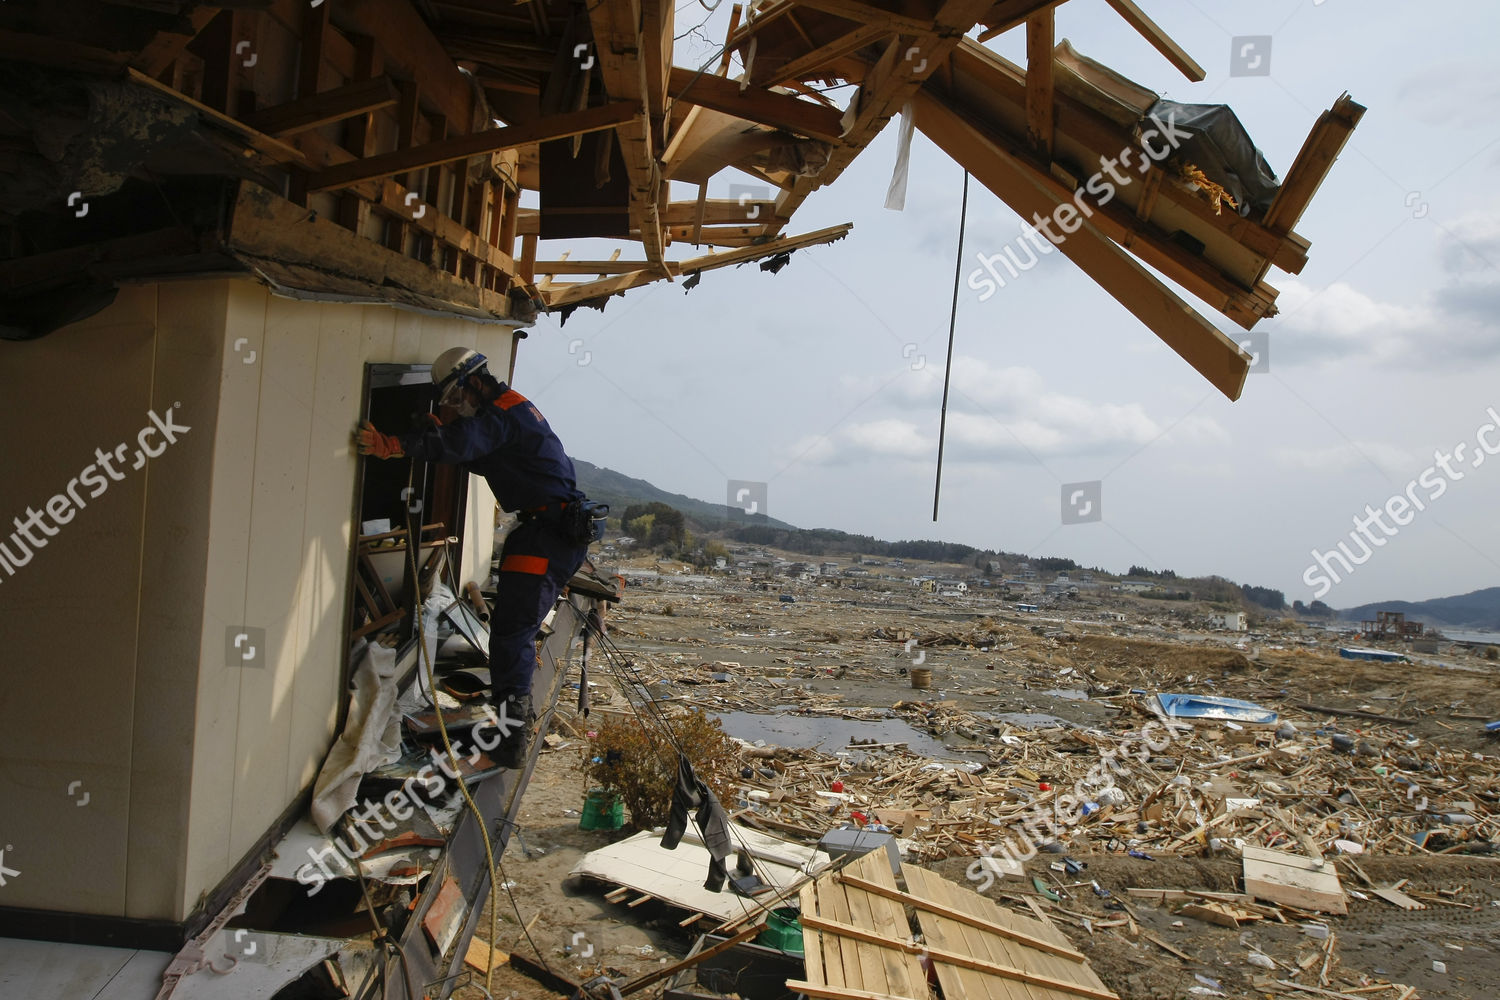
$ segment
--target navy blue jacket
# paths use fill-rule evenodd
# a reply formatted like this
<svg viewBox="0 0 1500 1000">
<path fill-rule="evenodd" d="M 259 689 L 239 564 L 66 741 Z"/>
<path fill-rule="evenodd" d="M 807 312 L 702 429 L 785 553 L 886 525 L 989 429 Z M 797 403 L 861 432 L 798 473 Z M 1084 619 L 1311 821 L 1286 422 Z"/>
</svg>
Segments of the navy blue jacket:
<svg viewBox="0 0 1500 1000">
<path fill-rule="evenodd" d="M 414 459 L 457 464 L 485 478 L 503 510 L 510 512 L 533 509 L 551 503 L 577 500 L 584 496 L 576 487 L 574 467 L 557 436 L 535 406 L 519 393 L 500 382 L 500 395 L 470 418 L 460 418 L 442 426 L 412 432 L 400 437 L 403 451 Z"/>
</svg>

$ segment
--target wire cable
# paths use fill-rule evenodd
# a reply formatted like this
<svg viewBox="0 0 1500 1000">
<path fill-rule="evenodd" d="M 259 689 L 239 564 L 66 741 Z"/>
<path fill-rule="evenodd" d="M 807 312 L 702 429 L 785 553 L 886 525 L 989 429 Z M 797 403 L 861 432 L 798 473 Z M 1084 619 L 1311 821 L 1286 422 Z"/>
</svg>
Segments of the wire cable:
<svg viewBox="0 0 1500 1000">
<path fill-rule="evenodd" d="M 958 244 L 955 263 L 955 274 L 944 377 L 944 385 L 941 410 L 933 510 L 933 522 L 938 521 L 942 466 L 946 427 L 946 423 L 958 301 L 962 268 L 964 238 L 966 225 L 969 173 L 966 169 L 964 173 Z"/>
<path fill-rule="evenodd" d="M 618 677 L 621 666 L 631 674 L 631 678 L 621 678 L 646 690 L 644 681 L 630 658 L 625 655 L 601 627 L 585 619 L 585 626 L 597 638 L 600 649 Z M 692 761 L 672 730 L 665 715 L 658 707 L 647 691 L 647 697 L 641 699 L 664 738 L 682 757 Z M 765 885 L 772 885 L 766 869 L 762 868 L 748 842 L 735 826 L 729 825 L 728 830 L 750 862 L 752 870 Z M 644 730 L 654 746 L 658 745 L 643 717 L 632 701 L 627 688 L 623 691 L 627 705 L 642 723 Z M 698 822 L 695 813 L 693 817 L 700 834 L 706 841 L 706 832 Z M 743 910 L 747 915 L 750 911 L 742 896 L 737 896 Z"/>
<path fill-rule="evenodd" d="M 489 936 L 489 956 L 485 976 L 485 988 L 487 992 L 491 986 L 496 948 L 497 912 L 494 897 L 497 886 L 495 875 L 496 864 L 487 823 L 465 784 L 438 699 L 435 664 L 425 641 L 424 610 L 421 594 L 421 584 L 416 554 L 421 542 L 421 517 L 412 518 L 412 513 L 420 514 L 420 508 L 413 512 L 408 504 L 408 561 L 410 566 L 414 613 L 417 620 L 417 633 L 420 655 L 426 663 L 428 689 L 443 744 L 454 772 L 459 791 L 477 823 L 485 850 L 491 893 Z M 407 497 L 412 495 L 411 488 L 417 462 L 413 460 L 409 465 Z M 501 730 L 502 739 L 510 735 Z"/>
</svg>

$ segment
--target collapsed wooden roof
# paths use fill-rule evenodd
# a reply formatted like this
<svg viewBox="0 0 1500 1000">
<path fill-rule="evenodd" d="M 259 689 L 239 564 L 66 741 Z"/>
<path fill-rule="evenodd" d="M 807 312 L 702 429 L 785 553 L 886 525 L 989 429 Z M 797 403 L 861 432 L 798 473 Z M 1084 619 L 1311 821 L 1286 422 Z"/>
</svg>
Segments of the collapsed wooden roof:
<svg viewBox="0 0 1500 1000">
<path fill-rule="evenodd" d="M 1296 274 L 1307 260 L 1308 243 L 1292 230 L 1364 110 L 1345 97 L 1318 121 L 1272 203 L 1245 216 L 1215 208 L 1178 158 L 1144 165 L 1138 182 L 1104 204 L 1084 184 L 1105 158 L 1141 148 L 1140 126 L 1153 95 L 1056 43 L 1053 11 L 1065 0 L 770 0 L 733 8 L 722 55 L 701 68 L 675 64 L 671 0 L 248 0 L 211 4 L 180 0 L 12 0 L 0 9 L 0 163 L 18 179 L 0 197 L 0 296 L 10 308 L 4 336 L 35 336 L 70 319 L 127 277 L 245 269 L 292 293 L 378 298 L 484 318 L 528 321 L 536 309 L 571 310 L 646 283 L 761 259 L 773 272 L 794 249 L 842 238 L 850 225 L 786 236 L 793 214 L 815 190 L 834 181 L 902 108 L 913 107 L 916 126 L 1026 219 L 1073 201 L 1090 219 L 1058 247 L 1230 398 L 1239 396 L 1250 358 L 1143 263 L 1248 329 L 1275 310 L 1276 291 L 1264 280 L 1271 265 Z M 1181 73 L 1200 81 L 1204 71 L 1130 0 L 1107 1 Z M 540 240 L 629 240 L 639 250 L 605 260 L 537 259 Z M 1006 62 L 982 43 L 1012 28 L 1026 32 L 1027 67 Z M 707 199 L 708 182 L 724 174 L 750 185 L 735 199 Z M 698 185 L 697 199 L 670 201 L 670 180 Z M 538 191 L 539 209 L 520 208 L 522 190 Z"/>
</svg>

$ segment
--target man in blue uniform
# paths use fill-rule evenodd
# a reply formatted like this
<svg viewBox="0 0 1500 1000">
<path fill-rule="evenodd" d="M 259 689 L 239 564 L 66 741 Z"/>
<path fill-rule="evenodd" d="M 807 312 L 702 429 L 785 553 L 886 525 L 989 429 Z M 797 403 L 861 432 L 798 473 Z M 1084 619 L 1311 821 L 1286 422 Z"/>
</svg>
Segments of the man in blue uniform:
<svg viewBox="0 0 1500 1000">
<path fill-rule="evenodd" d="M 382 434 L 368 421 L 357 433 L 359 453 L 385 459 L 409 456 L 415 460 L 458 464 L 485 478 L 503 510 L 516 513 L 519 522 L 504 540 L 499 567 L 496 604 L 490 624 L 490 661 L 493 703 L 504 708 L 504 717 L 524 722 L 500 746 L 495 756 L 500 766 L 517 767 L 522 762 L 532 715 L 531 685 L 536 661 L 535 638 L 558 594 L 580 566 L 597 527 L 583 494 L 576 488 L 574 466 L 545 419 L 530 401 L 489 374 L 485 356 L 467 348 L 453 348 L 441 354 L 431 367 L 439 402 L 439 416 L 420 428 L 399 437 Z"/>
</svg>

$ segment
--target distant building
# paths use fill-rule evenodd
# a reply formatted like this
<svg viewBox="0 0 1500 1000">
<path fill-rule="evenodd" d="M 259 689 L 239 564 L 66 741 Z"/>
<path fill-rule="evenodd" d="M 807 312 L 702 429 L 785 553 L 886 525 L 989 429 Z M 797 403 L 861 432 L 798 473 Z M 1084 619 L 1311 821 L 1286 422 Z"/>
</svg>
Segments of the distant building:
<svg viewBox="0 0 1500 1000">
<path fill-rule="evenodd" d="M 1126 592 L 1135 593 L 1139 593 L 1157 589 L 1158 585 L 1152 582 L 1132 581 L 1127 580 L 1116 585 L 1116 589 Z"/>
<path fill-rule="evenodd" d="M 952 579 L 944 579 L 937 581 L 939 591 L 952 591 L 956 595 L 968 592 L 968 584 L 962 580 Z"/>
<path fill-rule="evenodd" d="M 1220 630 L 1237 631 L 1248 631 L 1248 615 L 1243 612 L 1229 612 L 1227 613 L 1218 613 L 1211 616 L 1213 627 Z"/>
<path fill-rule="evenodd" d="M 840 572 L 840 565 L 836 562 L 830 561 L 826 561 L 821 563 L 819 568 L 821 575 L 830 576 L 837 576 Z"/>
<path fill-rule="evenodd" d="M 629 536 L 621 536 L 615 540 L 615 544 L 623 548 L 629 548 L 638 543 L 636 538 Z"/>
</svg>

